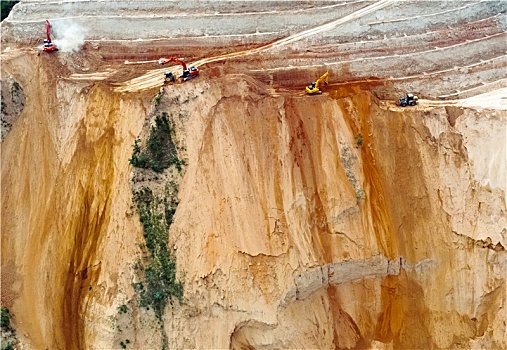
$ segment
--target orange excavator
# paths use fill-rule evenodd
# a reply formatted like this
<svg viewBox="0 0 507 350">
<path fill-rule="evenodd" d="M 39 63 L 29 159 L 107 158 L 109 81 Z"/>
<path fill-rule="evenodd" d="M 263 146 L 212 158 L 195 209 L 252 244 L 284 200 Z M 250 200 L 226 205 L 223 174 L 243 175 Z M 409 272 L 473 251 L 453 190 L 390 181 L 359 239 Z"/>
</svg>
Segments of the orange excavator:
<svg viewBox="0 0 507 350">
<path fill-rule="evenodd" d="M 158 62 L 160 65 L 164 65 L 168 63 L 173 62 L 180 64 L 183 68 L 183 74 L 179 77 L 182 81 L 186 81 L 190 80 L 199 76 L 199 71 L 196 67 L 192 66 L 188 69 L 187 70 L 187 66 L 185 62 L 175 57 L 172 57 L 168 59 L 164 58 L 159 59 Z"/>
<path fill-rule="evenodd" d="M 46 20 L 46 37 L 47 37 L 44 41 L 43 51 L 48 52 L 53 52 L 58 50 L 55 44 L 51 42 L 50 32 L 51 26 L 48 20 Z"/>
</svg>

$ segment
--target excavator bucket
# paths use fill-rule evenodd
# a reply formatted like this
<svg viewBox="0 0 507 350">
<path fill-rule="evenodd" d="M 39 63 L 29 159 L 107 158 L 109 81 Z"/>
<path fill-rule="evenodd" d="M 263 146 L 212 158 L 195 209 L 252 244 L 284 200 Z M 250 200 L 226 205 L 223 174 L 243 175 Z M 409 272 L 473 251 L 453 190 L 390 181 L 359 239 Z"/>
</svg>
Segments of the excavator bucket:
<svg viewBox="0 0 507 350">
<path fill-rule="evenodd" d="M 327 72 L 324 74 L 320 77 L 319 77 L 318 81 L 322 81 L 327 85 L 329 81 L 329 72 Z"/>
</svg>

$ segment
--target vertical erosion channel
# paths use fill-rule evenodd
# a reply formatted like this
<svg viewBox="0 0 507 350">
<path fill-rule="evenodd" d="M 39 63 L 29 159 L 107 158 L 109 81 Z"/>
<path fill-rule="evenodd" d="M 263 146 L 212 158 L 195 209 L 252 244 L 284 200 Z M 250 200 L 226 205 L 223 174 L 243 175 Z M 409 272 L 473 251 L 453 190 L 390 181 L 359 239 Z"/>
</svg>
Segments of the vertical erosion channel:
<svg viewBox="0 0 507 350">
<path fill-rule="evenodd" d="M 111 94 L 107 89 L 96 85 L 89 93 L 84 119 L 80 123 L 76 134 L 77 140 L 76 151 L 66 172 L 69 176 L 64 179 L 67 194 L 62 194 L 68 202 L 68 221 L 62 233 L 69 245 L 67 252 L 68 270 L 64 279 L 64 289 L 62 313 L 62 329 L 64 333 L 65 349 L 82 349 L 87 347 L 84 341 L 84 318 L 86 314 L 86 301 L 94 295 L 94 288 L 100 272 L 101 262 L 96 257 L 102 239 L 107 232 L 110 217 L 112 184 L 114 178 L 115 168 L 114 164 L 115 126 L 117 119 L 119 99 Z"/>
<path fill-rule="evenodd" d="M 364 178 L 364 211 L 364 221 L 369 231 L 374 233 L 378 249 L 390 260 L 396 259 L 397 250 L 396 245 L 392 219 L 386 200 L 386 193 L 375 160 L 375 145 L 372 137 L 373 133 L 371 127 L 372 122 L 371 109 L 372 98 L 370 94 L 362 90 L 358 87 L 351 87 L 347 89 L 342 87 L 339 91 L 335 91 L 331 93 L 331 97 L 338 98 L 347 96 L 351 99 L 352 105 L 352 109 L 346 107 L 340 103 L 345 119 L 354 135 L 361 137 L 361 155 Z"/>
</svg>

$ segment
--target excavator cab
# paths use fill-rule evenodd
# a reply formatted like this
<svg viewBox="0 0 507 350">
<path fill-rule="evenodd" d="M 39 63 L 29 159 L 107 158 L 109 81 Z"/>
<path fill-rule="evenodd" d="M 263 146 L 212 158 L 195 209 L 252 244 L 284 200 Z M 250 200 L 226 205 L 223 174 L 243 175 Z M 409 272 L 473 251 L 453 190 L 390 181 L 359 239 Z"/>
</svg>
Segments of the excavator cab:
<svg viewBox="0 0 507 350">
<path fill-rule="evenodd" d="M 44 39 L 43 51 L 48 52 L 52 52 L 57 50 L 56 46 L 51 42 L 50 42 L 46 39 Z"/>
<path fill-rule="evenodd" d="M 50 52 L 57 51 L 57 50 L 56 46 L 52 43 L 45 43 L 43 47 L 43 51 L 48 52 Z"/>
<path fill-rule="evenodd" d="M 183 81 L 187 81 L 197 77 L 199 75 L 199 71 L 196 67 L 192 66 L 188 69 L 185 69 L 184 68 L 183 73 L 180 77 Z"/>
<path fill-rule="evenodd" d="M 318 94 L 322 94 L 322 92 L 317 86 L 316 82 L 312 82 L 309 86 L 306 87 L 306 92 L 311 95 Z"/>
</svg>

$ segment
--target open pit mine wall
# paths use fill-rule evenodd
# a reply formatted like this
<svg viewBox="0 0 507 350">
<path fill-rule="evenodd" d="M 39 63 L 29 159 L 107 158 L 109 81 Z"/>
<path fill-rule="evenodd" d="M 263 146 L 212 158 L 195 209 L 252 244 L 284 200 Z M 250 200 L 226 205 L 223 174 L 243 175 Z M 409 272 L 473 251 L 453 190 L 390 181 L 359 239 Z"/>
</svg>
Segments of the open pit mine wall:
<svg viewBox="0 0 507 350">
<path fill-rule="evenodd" d="M 248 76 L 228 75 L 211 80 L 202 77 L 188 83 L 165 87 L 158 112 L 165 111 L 174 119 L 180 151 L 189 164 L 179 190 L 179 204 L 170 233 L 170 246 L 176 254 L 179 274 L 185 283 L 184 303 L 168 307 L 164 317 L 170 348 L 363 348 L 385 346 L 399 349 L 464 347 L 506 348 L 506 293 L 505 112 L 451 107 L 400 109 L 373 98 L 369 92 L 351 88 L 317 96 L 275 92 Z M 104 83 L 65 80 L 65 67 L 49 56 L 26 55 L 2 64 L 2 69 L 19 82 L 26 96 L 24 109 L 2 144 L 2 303 L 12 310 L 21 343 L 32 349 L 118 348 L 120 336 L 115 321 L 118 306 L 132 298 L 133 265 L 139 257 L 138 245 L 142 240 L 139 221 L 132 209 L 129 162 L 134 140 L 141 134 L 156 91 L 120 94 Z M 156 340 L 133 312 L 134 331 L 128 336 L 134 349 L 159 344 Z"/>
<path fill-rule="evenodd" d="M 108 325 L 107 313 L 114 305 L 123 284 L 130 287 L 131 279 L 126 265 L 136 253 L 134 241 L 141 239 L 138 217 L 126 216 L 131 202 L 129 157 L 133 140 L 141 129 L 147 112 L 142 100 L 137 97 L 114 95 L 109 86 L 71 81 L 57 77 L 67 73 L 54 57 L 26 55 L 15 60 L 2 62 L 2 74 L 8 73 L 20 84 L 26 97 L 24 109 L 2 144 L 1 164 L 2 168 L 1 188 L 2 192 L 2 303 L 12 310 L 18 337 L 30 349 L 66 349 L 89 348 L 96 336 L 104 338 L 104 328 Z"/>
<path fill-rule="evenodd" d="M 445 348 L 453 346 L 504 347 L 506 343 L 505 324 L 506 221 L 505 216 L 505 112 L 456 108 L 396 109 L 374 99 L 369 93 L 358 90 L 316 96 L 272 95 L 254 80 L 240 76 L 228 76 L 210 84 L 202 81 L 182 87 L 167 87 L 170 113 L 182 113 L 189 164 L 180 192 L 181 200 L 170 237 L 185 277 L 187 306 L 173 310 L 166 330 L 175 347 L 261 348 L 340 348 L 367 347 L 373 340 L 393 344 L 397 348 Z M 362 134 L 362 146 L 358 146 L 357 135 Z M 190 101 L 182 105 L 174 101 Z"/>
<path fill-rule="evenodd" d="M 1 25 L 1 45 L 7 50 L 22 46 L 41 49 L 46 18 L 52 22 L 53 39 L 61 52 L 75 51 L 81 46 L 86 54 L 96 56 L 107 62 L 156 60 L 162 57 L 174 56 L 183 58 L 188 64 L 205 65 L 210 74 L 248 73 L 276 88 L 302 86 L 311 82 L 325 71 L 329 71 L 332 83 L 341 83 L 360 80 L 378 80 L 383 83 L 373 92 L 382 99 L 395 99 L 409 91 L 422 98 L 439 99 L 464 98 L 505 86 L 507 27 L 507 2 L 501 0 L 441 1 L 400 1 L 390 0 L 368 1 L 262 1 L 262 6 L 256 1 L 225 1 L 191 0 L 182 2 L 157 0 L 140 3 L 136 1 L 68 1 L 60 2 L 31 0 L 18 3 Z M 257 54 L 244 54 L 235 61 L 220 55 L 258 48 Z"/>
<path fill-rule="evenodd" d="M 184 38 L 192 43 L 202 44 L 211 39 L 214 45 L 226 45 L 235 42 L 252 43 L 267 42 L 300 30 L 325 23 L 375 3 L 375 1 L 357 1 L 352 3 L 342 0 L 320 1 L 317 7 L 314 1 L 264 1 L 261 10 L 257 1 L 226 1 L 202 0 L 174 1 L 154 0 L 142 3 L 136 1 L 108 2 L 97 0 L 86 1 L 50 2 L 42 0 L 28 1 L 21 0 L 13 10 L 10 16 L 3 25 L 5 38 L 9 42 L 26 42 L 30 40 L 39 40 L 44 34 L 44 19 L 48 19 L 58 28 L 60 24 L 77 26 L 85 31 L 87 39 L 96 41 L 103 40 L 129 40 L 171 38 L 171 39 Z M 62 30 L 59 34 L 64 34 L 65 28 L 61 26 Z"/>
</svg>

